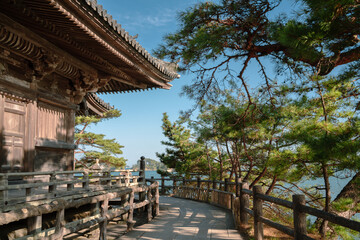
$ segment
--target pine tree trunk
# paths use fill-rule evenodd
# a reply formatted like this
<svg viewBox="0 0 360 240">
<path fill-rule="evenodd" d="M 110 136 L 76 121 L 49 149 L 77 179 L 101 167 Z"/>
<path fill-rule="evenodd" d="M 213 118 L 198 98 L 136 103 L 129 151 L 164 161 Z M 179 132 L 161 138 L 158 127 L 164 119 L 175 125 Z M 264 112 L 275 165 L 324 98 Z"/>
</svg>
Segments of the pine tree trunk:
<svg viewBox="0 0 360 240">
<path fill-rule="evenodd" d="M 337 215 L 344 217 L 349 219 L 350 218 L 360 211 L 356 211 L 356 205 L 360 203 L 360 172 L 357 172 L 355 175 L 336 197 L 334 201 L 337 201 L 344 198 L 349 198 L 353 200 L 353 202 L 349 207 L 347 211 L 341 212 L 336 212 Z"/>
</svg>

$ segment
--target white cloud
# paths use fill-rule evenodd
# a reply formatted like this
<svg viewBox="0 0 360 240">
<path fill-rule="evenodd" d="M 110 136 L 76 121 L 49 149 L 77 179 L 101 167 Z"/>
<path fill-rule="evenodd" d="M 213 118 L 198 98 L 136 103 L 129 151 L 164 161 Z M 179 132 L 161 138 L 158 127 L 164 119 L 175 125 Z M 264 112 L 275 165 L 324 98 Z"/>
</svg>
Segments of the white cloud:
<svg viewBox="0 0 360 240">
<path fill-rule="evenodd" d="M 123 14 L 116 17 L 117 18 L 119 23 L 122 24 L 125 29 L 130 31 L 140 27 L 143 28 L 156 27 L 162 27 L 167 25 L 171 23 L 175 23 L 177 14 L 175 10 L 171 9 L 162 9 L 161 11 L 145 13 L 141 13 L 139 12 L 135 14 L 131 15 L 125 15 Z"/>
</svg>

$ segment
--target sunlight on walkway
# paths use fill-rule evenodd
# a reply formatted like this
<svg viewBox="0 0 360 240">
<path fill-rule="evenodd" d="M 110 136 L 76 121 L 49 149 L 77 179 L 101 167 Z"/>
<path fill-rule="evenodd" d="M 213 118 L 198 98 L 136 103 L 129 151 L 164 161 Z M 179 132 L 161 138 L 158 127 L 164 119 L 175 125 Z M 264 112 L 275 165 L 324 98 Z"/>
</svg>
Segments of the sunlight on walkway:
<svg viewBox="0 0 360 240">
<path fill-rule="evenodd" d="M 232 216 L 230 212 L 226 210 L 204 203 L 197 202 L 189 200 L 180 199 L 169 197 L 160 197 L 160 215 L 154 219 L 151 223 L 140 226 L 125 235 L 121 237 L 121 239 L 134 240 L 132 239 L 160 240 L 177 239 L 175 240 L 186 239 L 216 239 L 220 240 L 227 239 L 243 239 L 235 228 Z"/>
</svg>

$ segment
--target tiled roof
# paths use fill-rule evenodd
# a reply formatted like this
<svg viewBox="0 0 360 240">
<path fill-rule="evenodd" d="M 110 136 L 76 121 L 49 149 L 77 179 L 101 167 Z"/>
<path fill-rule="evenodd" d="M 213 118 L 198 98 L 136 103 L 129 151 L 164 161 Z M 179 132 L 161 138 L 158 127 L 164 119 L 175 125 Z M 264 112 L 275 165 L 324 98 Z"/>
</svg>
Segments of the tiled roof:
<svg viewBox="0 0 360 240">
<path fill-rule="evenodd" d="M 154 66 L 164 74 L 172 78 L 177 78 L 181 76 L 176 72 L 176 64 L 163 61 L 154 57 L 149 53 L 127 32 L 117 22 L 111 15 L 107 13 L 106 9 L 103 8 L 103 6 L 97 3 L 97 0 L 84 0 L 98 15 L 100 17 L 109 24 L 110 27 L 130 45 Z"/>
</svg>

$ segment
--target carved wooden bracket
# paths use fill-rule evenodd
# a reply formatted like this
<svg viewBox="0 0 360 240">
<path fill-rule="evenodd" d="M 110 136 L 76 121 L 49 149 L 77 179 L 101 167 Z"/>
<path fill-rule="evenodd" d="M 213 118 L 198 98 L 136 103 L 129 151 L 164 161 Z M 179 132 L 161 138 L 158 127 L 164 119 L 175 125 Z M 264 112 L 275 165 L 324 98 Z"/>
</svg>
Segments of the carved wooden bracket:
<svg viewBox="0 0 360 240">
<path fill-rule="evenodd" d="M 91 74 L 80 70 L 79 73 L 79 77 L 74 80 L 74 86 L 75 90 L 73 93 L 74 99 L 74 103 L 78 104 L 80 103 L 87 92 L 95 92 L 99 89 L 106 85 L 111 79 L 111 76 L 107 75 L 104 75 L 98 76 L 98 74 Z"/>
</svg>

